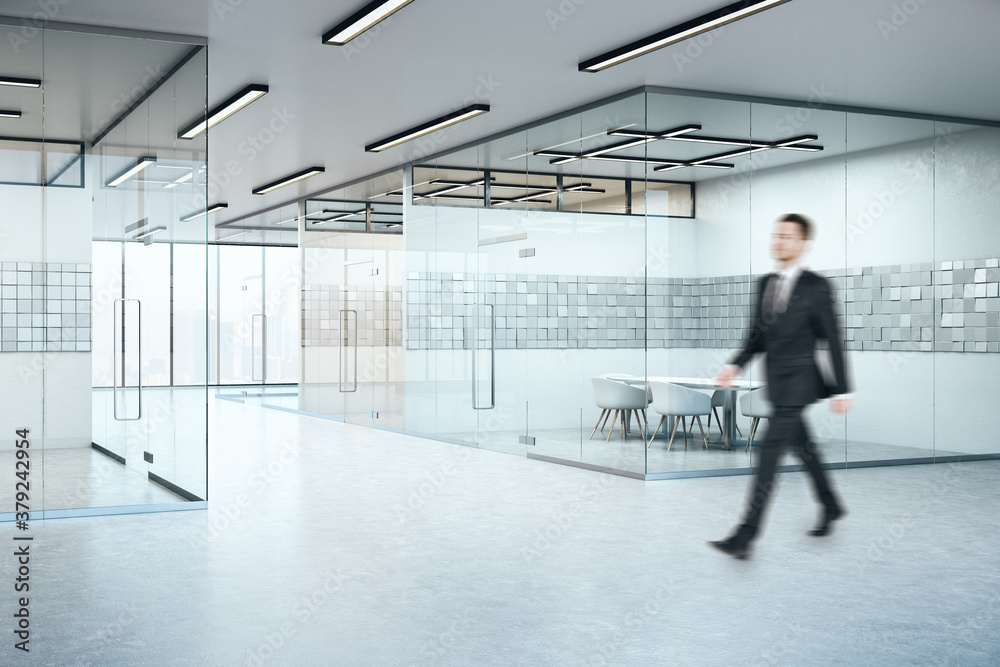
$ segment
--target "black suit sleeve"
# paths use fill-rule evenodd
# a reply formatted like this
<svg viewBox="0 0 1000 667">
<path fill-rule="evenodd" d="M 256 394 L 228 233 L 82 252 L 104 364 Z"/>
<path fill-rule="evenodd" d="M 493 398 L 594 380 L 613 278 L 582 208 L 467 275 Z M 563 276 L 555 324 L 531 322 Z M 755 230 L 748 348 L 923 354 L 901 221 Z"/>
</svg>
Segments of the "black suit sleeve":
<svg viewBox="0 0 1000 667">
<path fill-rule="evenodd" d="M 816 306 L 813 312 L 813 322 L 814 332 L 817 338 L 828 340 L 834 376 L 834 385 L 830 387 L 831 394 L 845 394 L 851 392 L 844 359 L 841 334 L 838 326 L 834 309 L 834 299 L 830 284 L 826 279 L 820 278 L 817 284 Z"/>
<path fill-rule="evenodd" d="M 764 291 L 770 275 L 760 278 L 757 284 L 756 297 L 756 309 L 751 315 L 751 327 L 740 351 L 730 363 L 741 368 L 745 366 L 756 353 L 764 351 L 764 330 L 765 324 L 761 318 Z"/>
</svg>

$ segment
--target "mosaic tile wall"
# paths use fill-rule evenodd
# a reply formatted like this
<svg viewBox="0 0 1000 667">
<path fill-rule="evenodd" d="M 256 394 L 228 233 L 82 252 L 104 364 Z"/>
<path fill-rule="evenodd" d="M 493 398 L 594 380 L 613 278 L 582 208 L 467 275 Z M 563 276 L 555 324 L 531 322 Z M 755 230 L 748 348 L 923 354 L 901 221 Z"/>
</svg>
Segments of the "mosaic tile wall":
<svg viewBox="0 0 1000 667">
<path fill-rule="evenodd" d="M 402 289 L 376 289 L 372 287 L 355 287 L 345 290 L 339 285 L 312 284 L 303 286 L 303 296 L 302 345 L 307 346 L 323 346 L 338 345 L 340 340 L 340 309 L 357 311 L 357 328 L 355 333 L 353 315 L 348 316 L 350 344 L 356 343 L 361 346 L 402 346 Z M 346 291 L 346 301 L 341 305 L 341 293 Z"/>
<path fill-rule="evenodd" d="M 91 347 L 91 265 L 82 264 L 2 262 L 0 269 L 0 352 L 45 351 L 89 351 Z"/>
<path fill-rule="evenodd" d="M 733 348 L 744 338 L 750 312 L 751 294 L 759 275 L 742 275 L 706 278 L 651 278 L 548 275 L 485 274 L 477 282 L 472 274 L 409 273 L 406 282 L 408 349 L 459 349 L 472 347 L 474 303 L 488 303 L 495 308 L 496 348 L 601 348 L 684 347 Z M 869 350 L 1000 352 L 1000 263 L 996 258 L 921 264 L 865 267 L 825 272 L 837 288 L 837 298 L 846 349 Z M 481 345 L 489 345 L 488 332 L 480 321 L 475 332 Z"/>
</svg>

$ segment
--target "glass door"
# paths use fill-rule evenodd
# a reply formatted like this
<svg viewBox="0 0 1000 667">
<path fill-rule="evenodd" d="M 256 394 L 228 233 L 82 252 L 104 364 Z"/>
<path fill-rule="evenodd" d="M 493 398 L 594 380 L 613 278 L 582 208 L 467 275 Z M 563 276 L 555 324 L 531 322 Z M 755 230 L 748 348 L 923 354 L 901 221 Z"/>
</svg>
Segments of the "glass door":
<svg viewBox="0 0 1000 667">
<path fill-rule="evenodd" d="M 384 293 L 384 266 L 380 268 L 371 234 L 344 234 L 345 247 L 338 314 L 340 341 L 338 368 L 338 392 L 343 396 L 345 421 L 371 427 L 375 420 L 375 379 L 373 371 L 377 330 L 376 321 L 379 299 Z"/>
<path fill-rule="evenodd" d="M 263 385 L 267 376 L 266 329 L 267 318 L 263 306 L 263 248 L 259 246 L 233 246 L 219 246 L 219 278 L 218 282 L 219 334 L 218 376 L 220 384 L 239 385 Z"/>
</svg>

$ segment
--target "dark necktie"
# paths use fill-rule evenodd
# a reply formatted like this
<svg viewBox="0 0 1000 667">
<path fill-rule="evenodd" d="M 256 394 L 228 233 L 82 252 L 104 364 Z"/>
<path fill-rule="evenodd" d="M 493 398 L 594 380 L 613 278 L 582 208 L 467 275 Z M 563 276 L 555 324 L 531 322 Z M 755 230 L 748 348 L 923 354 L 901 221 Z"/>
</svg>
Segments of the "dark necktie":
<svg viewBox="0 0 1000 667">
<path fill-rule="evenodd" d="M 787 279 L 782 273 L 778 273 L 769 283 L 768 293 L 765 305 L 766 311 L 772 316 L 782 313 L 785 309 L 785 302 L 784 287 Z"/>
</svg>

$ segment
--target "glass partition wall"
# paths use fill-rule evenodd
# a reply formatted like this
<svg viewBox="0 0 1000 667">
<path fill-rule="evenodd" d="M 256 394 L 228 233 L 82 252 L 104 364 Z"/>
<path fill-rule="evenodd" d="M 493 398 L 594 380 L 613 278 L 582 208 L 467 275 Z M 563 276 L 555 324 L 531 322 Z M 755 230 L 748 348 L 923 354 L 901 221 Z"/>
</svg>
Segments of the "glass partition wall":
<svg viewBox="0 0 1000 667">
<path fill-rule="evenodd" d="M 989 220 L 1000 201 L 996 167 L 1000 128 L 873 111 L 824 108 L 818 100 L 785 103 L 651 90 L 602 102 L 453 152 L 413 162 L 406 169 L 302 202 L 302 382 L 298 409 L 314 414 L 537 459 L 649 479 L 748 472 L 767 427 L 766 379 L 761 358 L 748 365 L 737 388 L 721 392 L 712 382 L 746 337 L 759 280 L 774 269 L 769 247 L 776 219 L 787 213 L 804 213 L 816 226 L 805 265 L 831 281 L 856 407 L 846 416 L 834 416 L 825 401 L 808 408 L 807 420 L 825 461 L 835 467 L 952 460 L 1000 456 L 1000 445 L 990 438 L 991 360 L 1000 359 L 1000 241 Z M 676 420 L 656 397 L 678 384 L 706 408 L 700 417 Z M 817 364 L 829 373 L 828 352 L 820 350 Z"/>
<path fill-rule="evenodd" d="M 403 188 L 401 171 L 303 203 L 301 222 L 301 375 L 297 408 L 308 413 L 355 424 L 393 428 L 403 428 L 402 386 L 403 276 L 403 207 L 397 192 Z"/>
<path fill-rule="evenodd" d="M 651 479 L 749 471 L 753 446 L 765 436 L 768 422 L 746 396 L 767 384 L 760 358 L 745 369 L 740 388 L 720 393 L 711 381 L 746 336 L 758 280 L 772 270 L 770 239 L 775 221 L 785 213 L 803 213 L 816 223 L 806 264 L 833 284 L 856 408 L 846 416 L 834 416 L 825 401 L 810 407 L 806 417 L 825 459 L 832 467 L 996 457 L 1000 447 L 990 436 L 990 363 L 1000 351 L 998 239 L 989 220 L 1000 200 L 996 168 L 999 128 L 864 110 L 830 110 L 814 99 L 797 104 L 649 91 L 598 104 L 489 141 L 417 163 L 378 187 L 369 182 L 360 193 L 337 193 L 344 205 L 311 201 L 304 258 L 323 249 L 330 274 L 303 293 L 310 313 L 319 313 L 303 340 L 329 340 L 329 350 L 303 348 L 315 356 L 315 389 L 330 393 L 313 408 L 349 419 L 352 396 L 363 396 L 374 424 L 472 446 Z M 352 367 L 368 354 L 349 302 L 372 277 L 353 268 L 370 259 L 377 235 L 352 239 L 349 228 L 312 233 L 327 221 L 346 226 L 351 201 L 358 207 L 398 206 L 402 214 L 397 260 L 402 318 L 383 320 L 402 345 L 392 351 L 394 378 L 391 424 L 354 378 Z M 710 414 L 680 422 L 656 411 L 659 383 L 678 384 L 710 398 Z M 828 369 L 827 352 L 819 352 L 819 365 Z"/>
<path fill-rule="evenodd" d="M 20 118 L 4 119 L 0 142 L 0 195 L 4 241 L 0 246 L 3 276 L 2 369 L 8 389 L 2 422 L 8 431 L 26 434 L 0 448 L 10 461 L 26 460 L 31 515 L 42 517 L 203 507 L 207 496 L 206 320 L 205 315 L 206 219 L 183 219 L 205 207 L 205 137 L 187 141 L 177 137 L 180 128 L 205 114 L 207 56 L 202 46 L 167 41 L 45 30 L 20 45 L 16 58 L 4 61 L 4 74 L 38 81 L 37 88 L 3 88 L 0 107 L 20 110 Z M 1 493 L 3 519 L 14 520 L 20 499 Z"/>
</svg>

